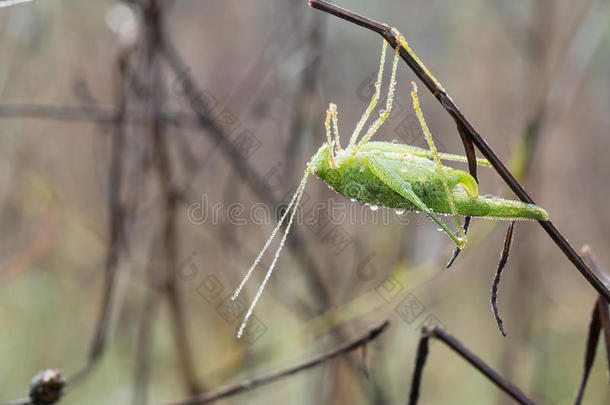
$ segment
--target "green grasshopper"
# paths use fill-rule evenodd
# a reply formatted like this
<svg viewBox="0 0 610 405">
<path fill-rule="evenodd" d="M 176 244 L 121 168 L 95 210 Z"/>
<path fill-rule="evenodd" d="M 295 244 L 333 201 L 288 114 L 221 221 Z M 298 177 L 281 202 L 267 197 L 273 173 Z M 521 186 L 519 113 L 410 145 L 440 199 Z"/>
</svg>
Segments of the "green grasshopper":
<svg viewBox="0 0 610 405">
<path fill-rule="evenodd" d="M 246 324 L 272 273 L 291 227 L 310 173 L 314 174 L 343 196 L 362 204 L 392 208 L 398 211 L 408 210 L 424 212 L 444 231 L 459 248 L 463 248 L 466 242 L 466 234 L 460 222 L 460 215 L 505 220 L 548 220 L 548 214 L 544 209 L 536 205 L 489 195 L 479 196 L 477 181 L 469 173 L 442 165 L 440 159 L 467 162 L 466 156 L 438 153 L 420 107 L 415 82 L 412 91 L 413 106 L 429 146 L 430 150 L 408 145 L 384 142 L 371 142 L 372 137 L 391 113 L 396 81 L 396 74 L 400 47 L 404 47 L 436 81 L 411 50 L 402 36 L 394 29 L 398 42 L 395 50 L 385 110 L 381 110 L 379 116 L 370 126 L 362 138 L 358 138 L 379 99 L 387 47 L 387 43 L 384 39 L 374 94 L 368 107 L 354 129 L 347 147 L 341 148 L 336 107 L 332 102 L 327 110 L 325 124 L 327 142 L 322 145 L 308 163 L 302 179 L 279 222 L 231 298 L 236 299 L 284 222 L 288 219 L 285 231 L 264 279 L 238 331 L 238 338 L 242 336 Z M 458 230 L 454 233 L 436 214 L 452 214 Z M 487 160 L 477 159 L 478 165 L 490 166 Z"/>
</svg>

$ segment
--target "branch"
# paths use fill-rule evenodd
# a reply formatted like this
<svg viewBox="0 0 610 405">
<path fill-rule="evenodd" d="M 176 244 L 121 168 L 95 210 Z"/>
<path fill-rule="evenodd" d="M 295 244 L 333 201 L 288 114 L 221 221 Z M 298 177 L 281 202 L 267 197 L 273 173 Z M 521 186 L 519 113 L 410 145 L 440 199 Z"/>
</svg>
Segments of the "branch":
<svg viewBox="0 0 610 405">
<path fill-rule="evenodd" d="M 125 218 L 124 208 L 120 196 L 122 188 L 123 159 L 125 136 L 125 120 L 127 104 L 127 98 L 125 84 L 126 77 L 131 74 L 127 67 L 127 59 L 131 51 L 127 49 L 118 53 L 116 65 L 115 94 L 117 105 L 113 119 L 114 129 L 111 142 L 111 153 L 109 167 L 108 189 L 109 233 L 109 240 L 104 269 L 104 281 L 102 293 L 102 301 L 100 306 L 94 334 L 90 345 L 88 357 L 85 365 L 69 378 L 70 385 L 72 386 L 81 381 L 93 370 L 105 350 L 111 316 L 117 270 L 120 258 L 120 251 L 125 242 L 125 236 L 123 230 Z"/>
<path fill-rule="evenodd" d="M 608 365 L 608 369 L 610 373 L 610 317 L 607 304 L 599 297 L 596 301 L 591 316 L 587 340 L 583 370 L 580 383 L 577 392 L 574 403 L 576 405 L 580 405 L 582 402 L 588 379 L 595 360 L 596 353 L 600 334 L 603 332 L 605 342 Z M 597 274 L 603 279 L 608 279 L 608 274 L 602 269 L 592 251 L 588 246 L 584 246 L 581 251 L 584 259 Z"/>
<path fill-rule="evenodd" d="M 460 134 L 473 142 L 519 199 L 526 203 L 535 203 L 525 190 L 478 132 L 473 127 L 446 92 L 423 65 L 413 54 L 409 52 L 402 46 L 399 53 L 401 57 L 452 117 L 460 130 Z M 555 243 L 580 272 L 605 300 L 610 302 L 610 290 L 597 275 L 587 265 L 565 238 L 550 221 L 539 221 L 539 223 Z M 394 49 L 397 45 L 397 39 L 390 27 L 331 4 L 323 0 L 309 0 L 310 6 L 376 32 L 382 36 Z"/>
<path fill-rule="evenodd" d="M 206 404 L 224 398 L 238 394 L 272 382 L 279 379 L 308 369 L 314 367 L 338 356 L 347 353 L 365 345 L 379 336 L 389 325 L 389 320 L 385 320 L 380 324 L 371 328 L 358 338 L 354 340 L 345 342 L 334 349 L 291 367 L 266 374 L 232 385 L 223 387 L 216 390 L 198 395 L 182 401 L 172 403 L 166 405 L 189 405 Z"/>
<path fill-rule="evenodd" d="M 530 399 L 521 391 L 509 381 L 500 375 L 482 360 L 468 349 L 460 342 L 442 329 L 437 326 L 431 328 L 423 327 L 418 349 L 415 366 L 408 403 L 408 405 L 415 405 L 419 397 L 420 388 L 423 371 L 428 353 L 428 342 L 430 338 L 434 338 L 444 343 L 456 353 L 478 370 L 500 389 L 506 393 L 519 403 L 525 405 L 535 405 L 534 401 Z"/>
<path fill-rule="evenodd" d="M 147 91 L 149 97 L 147 110 L 150 116 L 150 140 L 153 146 L 153 156 L 164 203 L 164 217 L 161 233 L 163 254 L 165 262 L 163 266 L 163 290 L 168 301 L 172 322 L 175 346 L 180 364 L 180 369 L 185 387 L 193 394 L 201 392 L 200 385 L 197 379 L 193 353 L 188 335 L 183 301 L 176 278 L 176 267 L 178 251 L 178 238 L 176 226 L 178 202 L 177 197 L 173 190 L 172 180 L 173 174 L 166 127 L 161 117 L 165 85 L 161 70 L 163 19 L 163 7 L 160 0 L 150 0 L 142 10 L 145 22 L 147 51 L 145 57 L 148 65 L 147 74 L 149 81 Z"/>
<path fill-rule="evenodd" d="M 45 119 L 72 121 L 90 121 L 105 124 L 116 124 L 117 108 L 110 106 L 86 105 L 75 105 L 77 106 L 63 105 L 27 104 L 0 104 L 0 117 L 5 118 L 19 118 L 23 117 Z M 179 127 L 198 128 L 200 127 L 194 114 L 181 111 L 162 110 L 161 115 L 161 119 L 168 124 Z M 128 108 L 125 113 L 125 124 L 148 125 L 148 121 L 145 111 L 133 108 Z"/>
</svg>

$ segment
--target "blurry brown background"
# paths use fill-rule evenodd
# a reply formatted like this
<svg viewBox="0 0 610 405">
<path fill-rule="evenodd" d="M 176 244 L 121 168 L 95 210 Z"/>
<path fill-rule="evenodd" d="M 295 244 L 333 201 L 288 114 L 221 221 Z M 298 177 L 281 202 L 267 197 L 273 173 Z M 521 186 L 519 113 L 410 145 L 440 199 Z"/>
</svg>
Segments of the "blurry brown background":
<svg viewBox="0 0 610 405">
<path fill-rule="evenodd" d="M 310 8 L 305 0 L 191 0 L 159 1 L 165 33 L 184 62 L 184 76 L 153 49 L 145 12 L 150 2 L 41 0 L 0 10 L 0 222 L 0 402 L 25 395 L 30 377 L 43 368 L 60 368 L 70 376 L 85 363 L 100 311 L 105 274 L 114 274 L 106 347 L 99 363 L 64 399 L 64 404 L 160 403 L 187 397 L 195 379 L 200 389 L 210 389 L 292 364 L 331 347 L 386 317 L 392 319 L 391 329 L 367 347 L 369 379 L 363 374 L 360 351 L 228 400 L 223 403 L 405 403 L 421 324 L 439 323 L 541 404 L 571 404 L 580 376 L 589 316 L 596 294 L 536 223 L 517 223 L 512 254 L 501 283 L 499 303 L 508 337 L 500 336 L 489 307 L 491 281 L 502 246 L 506 224 L 473 219 L 468 246 L 449 271 L 443 271 L 453 245 L 423 214 L 406 213 L 399 224 L 395 212 L 356 207 L 357 221 L 295 225 L 274 274 L 257 307 L 253 328 L 245 340 L 235 340 L 236 330 L 272 256 L 271 252 L 249 284 L 241 308 L 226 301 L 273 228 L 250 217 L 251 208 L 289 199 L 307 161 L 325 139 L 322 120 L 330 100 L 339 106 L 339 125 L 345 143 L 367 103 L 382 41 L 370 32 Z M 544 207 L 575 248 L 589 243 L 603 265 L 610 266 L 609 235 L 610 114 L 610 10 L 606 1 L 530 0 L 344 1 L 340 5 L 398 28 L 485 139 L 520 178 L 536 202 Z M 424 378 L 421 404 L 510 404 L 508 398 L 441 344 L 433 343 Z M 375 139 L 425 145 L 410 107 L 410 81 L 416 77 L 400 62 L 395 110 Z M 424 114 L 442 152 L 463 153 L 453 121 L 420 85 Z M 584 403 L 608 403 L 610 396 L 600 350 Z M 237 154 L 232 158 L 198 122 L 191 106 L 196 104 L 217 123 Z M 307 185 L 304 211 L 319 201 L 347 202 L 315 178 Z M 130 73 L 123 87 L 127 109 L 117 153 L 117 103 L 121 93 L 117 66 L 122 56 Z M 482 194 L 511 195 L 492 169 L 479 169 Z M 176 120 L 153 123 L 149 118 L 160 111 Z M 243 176 L 244 171 L 264 183 L 269 195 Z M 112 213 L 109 202 L 116 193 L 121 209 Z M 186 75 L 195 79 L 197 89 L 185 81 Z M 187 344 L 179 337 L 182 324 Z"/>
</svg>

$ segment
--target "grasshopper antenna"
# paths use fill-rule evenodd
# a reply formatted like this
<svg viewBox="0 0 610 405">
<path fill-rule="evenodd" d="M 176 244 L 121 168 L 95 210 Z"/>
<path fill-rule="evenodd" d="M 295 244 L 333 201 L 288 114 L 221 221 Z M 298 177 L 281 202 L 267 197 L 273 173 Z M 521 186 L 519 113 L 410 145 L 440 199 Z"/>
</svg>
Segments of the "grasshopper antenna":
<svg viewBox="0 0 610 405">
<path fill-rule="evenodd" d="M 243 332 L 248 320 L 252 314 L 253 310 L 263 291 L 265 286 L 269 279 L 274 269 L 291 227 L 299 204 L 302 197 L 307 180 L 311 170 L 313 160 L 319 154 L 316 154 L 308 164 L 303 177 L 285 212 L 279 222 L 266 242 L 263 248 L 246 274 L 240 284 L 231 298 L 233 301 L 237 298 L 241 292 L 245 284 L 248 280 L 254 269 L 259 263 L 262 257 L 275 237 L 277 233 L 288 216 L 289 220 L 279 245 L 275 253 L 272 263 L 268 269 L 264 279 L 257 292 L 253 301 L 250 306 L 238 331 L 237 337 L 241 338 Z"/>
<path fill-rule="evenodd" d="M 248 320 L 252 314 L 253 310 L 263 291 L 265 286 L 269 279 L 275 267 L 281 251 L 284 245 L 295 215 L 297 210 L 296 210 L 303 194 L 306 182 L 310 172 L 309 166 L 295 194 L 296 199 L 290 215 L 286 229 L 283 235 L 279 246 L 276 251 L 272 262 L 247 312 L 238 331 L 237 337 L 241 338 L 243 332 Z M 280 223 L 276 229 L 281 225 Z M 262 251 L 260 257 L 264 251 Z"/>
<path fill-rule="evenodd" d="M 250 277 L 255 267 L 258 265 L 264 254 L 275 237 L 277 233 L 283 224 L 286 218 L 292 209 L 295 204 L 295 202 L 304 188 L 305 183 L 307 178 L 308 171 L 301 181 L 300 185 L 299 185 L 280 220 L 267 240 L 264 246 L 253 263 L 235 291 L 231 298 L 233 300 L 237 299 L 241 292 L 244 286 Z"/>
</svg>

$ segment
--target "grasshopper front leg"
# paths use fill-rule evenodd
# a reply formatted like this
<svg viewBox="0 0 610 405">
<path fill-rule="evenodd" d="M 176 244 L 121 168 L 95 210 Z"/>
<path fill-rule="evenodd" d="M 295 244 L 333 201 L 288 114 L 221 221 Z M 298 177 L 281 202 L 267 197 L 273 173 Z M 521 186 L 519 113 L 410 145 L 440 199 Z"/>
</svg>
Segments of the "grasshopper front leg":
<svg viewBox="0 0 610 405">
<path fill-rule="evenodd" d="M 373 156 L 369 158 L 369 167 L 378 179 L 412 203 L 420 210 L 430 217 L 433 221 L 437 223 L 443 230 L 454 242 L 459 248 L 463 247 L 465 243 L 465 239 L 455 235 L 442 221 L 415 193 L 409 183 L 404 181 L 392 168 L 377 157 Z"/>
</svg>

